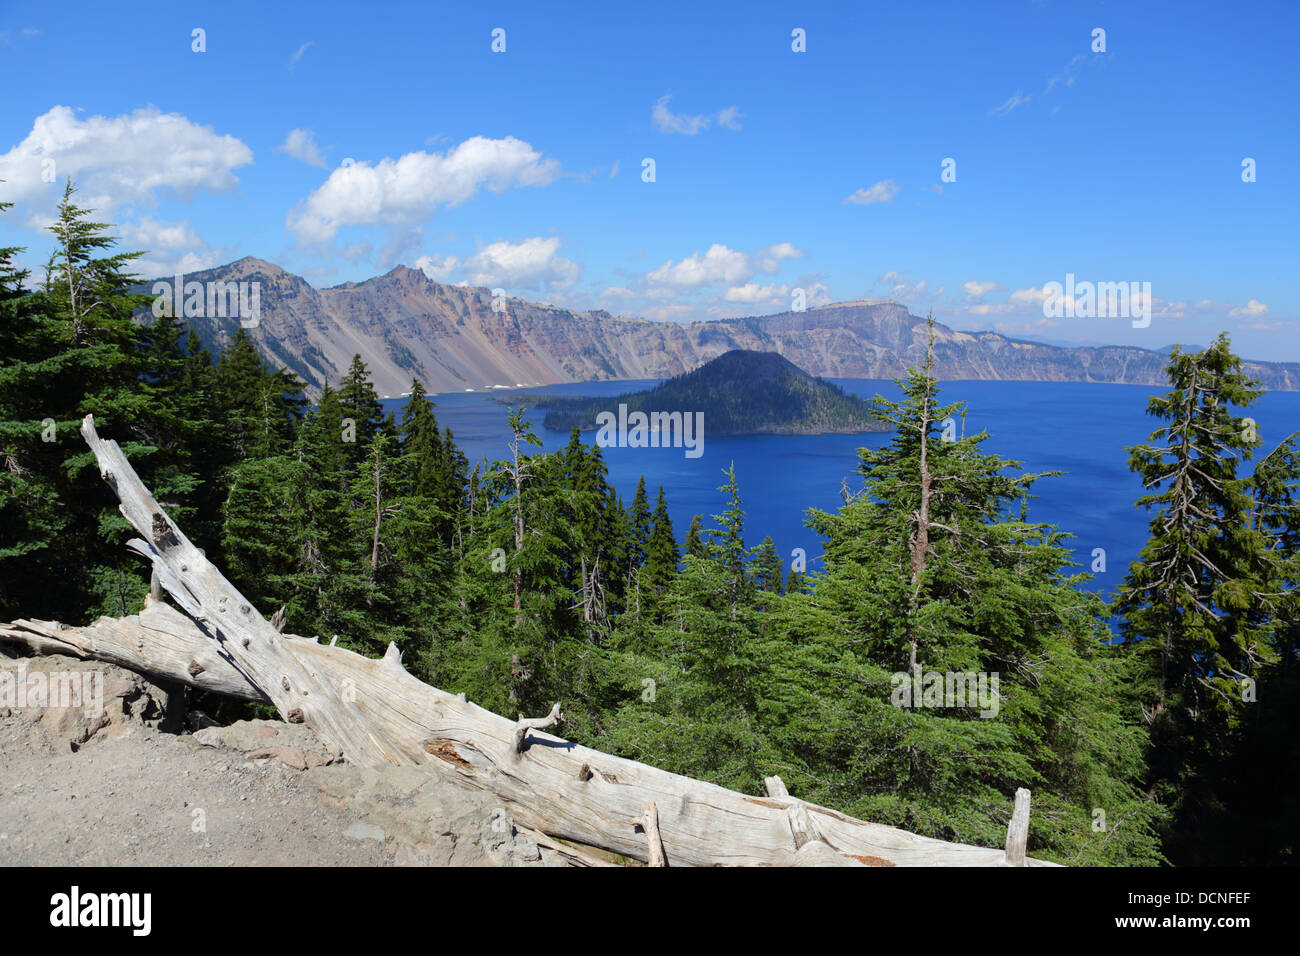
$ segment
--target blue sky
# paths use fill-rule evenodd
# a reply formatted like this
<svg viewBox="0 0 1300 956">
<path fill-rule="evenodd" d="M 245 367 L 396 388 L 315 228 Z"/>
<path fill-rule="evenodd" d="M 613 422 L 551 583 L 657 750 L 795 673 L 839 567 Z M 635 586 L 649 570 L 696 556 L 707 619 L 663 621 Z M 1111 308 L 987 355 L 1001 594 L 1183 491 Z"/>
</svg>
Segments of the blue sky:
<svg viewBox="0 0 1300 956">
<path fill-rule="evenodd" d="M 28 265 L 43 263 L 50 246 L 42 230 L 66 175 L 133 248 L 148 249 L 141 271 L 154 276 L 258 255 L 323 286 L 366 278 L 405 262 L 441 281 L 500 287 L 521 298 L 668 320 L 784 312 L 800 288 L 810 303 L 891 297 L 958 328 L 987 328 L 1054 341 L 1113 342 L 1150 346 L 1205 342 L 1224 328 L 1247 357 L 1300 360 L 1300 294 L 1296 290 L 1300 3 L 1165 3 L 647 4 L 201 4 L 65 5 L 3 0 L 0 11 L 0 197 L 19 203 L 0 222 L 0 244 L 26 244 Z M 1070 273 L 1083 282 L 1151 282 L 1152 323 L 1139 329 L 1126 318 L 1044 317 L 1042 288 Z M 944 159 L 955 159 L 956 182 L 940 182 Z M 806 53 L 791 50 L 793 29 L 806 31 Z M 493 29 L 505 29 L 505 53 L 491 51 Z M 1241 181 L 1245 157 L 1256 161 L 1256 182 Z M 643 182 L 643 159 L 655 160 L 655 182 Z M 1105 29 L 1105 52 L 1093 51 L 1095 28 Z M 205 52 L 194 52 L 193 29 L 204 30 Z"/>
</svg>

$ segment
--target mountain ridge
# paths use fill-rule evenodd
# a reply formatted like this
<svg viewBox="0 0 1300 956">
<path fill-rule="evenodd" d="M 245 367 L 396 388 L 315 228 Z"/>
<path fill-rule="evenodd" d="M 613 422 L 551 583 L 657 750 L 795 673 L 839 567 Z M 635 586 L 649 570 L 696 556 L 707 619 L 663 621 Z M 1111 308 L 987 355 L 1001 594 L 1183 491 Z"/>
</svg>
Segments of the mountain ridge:
<svg viewBox="0 0 1300 956">
<path fill-rule="evenodd" d="M 603 310 L 578 311 L 507 298 L 502 312 L 493 311 L 490 289 L 437 283 L 421 271 L 401 264 L 379 276 L 319 289 L 277 265 L 249 256 L 225 265 L 185 274 L 185 281 L 255 281 L 260 283 L 260 322 L 248 332 L 265 358 L 303 377 L 313 397 L 326 381 L 338 382 L 356 353 L 367 363 L 380 395 L 401 395 L 418 376 L 429 392 L 454 392 L 499 386 L 519 387 L 588 381 L 673 378 L 733 349 L 778 353 L 813 377 L 894 379 L 924 357 L 928 327 L 900 303 L 887 300 L 860 300 L 771 315 L 679 323 L 614 316 Z M 1163 386 L 1166 356 L 1155 350 L 1128 346 L 1055 346 L 984 331 L 965 332 L 935 323 L 936 373 L 944 380 L 1086 381 Z M 1269 389 L 1300 390 L 1300 363 L 1244 362 L 1245 370 Z M 198 317 L 186 320 L 210 350 L 239 327 L 239 318 Z M 141 282 L 142 292 L 172 276 Z"/>
</svg>

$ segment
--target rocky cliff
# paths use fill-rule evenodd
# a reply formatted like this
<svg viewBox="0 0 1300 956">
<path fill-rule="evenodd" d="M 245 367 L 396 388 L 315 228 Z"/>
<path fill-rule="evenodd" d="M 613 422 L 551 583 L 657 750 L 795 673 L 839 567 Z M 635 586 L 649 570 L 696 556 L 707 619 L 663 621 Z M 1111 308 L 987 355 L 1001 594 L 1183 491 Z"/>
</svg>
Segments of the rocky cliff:
<svg viewBox="0 0 1300 956">
<path fill-rule="evenodd" d="M 320 289 L 270 263 L 249 257 L 219 268 L 185 275 L 185 281 L 260 282 L 260 323 L 249 331 L 266 358 L 301 375 L 314 395 L 325 380 L 337 381 L 357 352 L 365 359 L 380 395 L 400 396 L 418 376 L 430 392 L 613 379 L 667 378 L 687 372 L 734 348 L 778 353 L 812 375 L 826 377 L 893 378 L 924 356 L 926 324 L 899 303 L 887 301 L 846 302 L 795 313 L 707 322 L 675 323 L 613 317 L 604 311 L 578 312 L 507 298 L 503 312 L 493 311 L 490 290 L 438 284 L 420 271 L 402 266 L 370 280 Z M 1121 346 L 1067 348 L 1016 340 L 991 332 L 964 332 L 937 326 L 937 373 L 946 380 L 1083 381 L 1163 385 L 1165 357 L 1157 351 Z M 1245 368 L 1269 389 L 1300 390 L 1300 363 L 1247 362 Z M 238 318 L 192 317 L 188 320 L 209 348 L 238 328 Z"/>
</svg>

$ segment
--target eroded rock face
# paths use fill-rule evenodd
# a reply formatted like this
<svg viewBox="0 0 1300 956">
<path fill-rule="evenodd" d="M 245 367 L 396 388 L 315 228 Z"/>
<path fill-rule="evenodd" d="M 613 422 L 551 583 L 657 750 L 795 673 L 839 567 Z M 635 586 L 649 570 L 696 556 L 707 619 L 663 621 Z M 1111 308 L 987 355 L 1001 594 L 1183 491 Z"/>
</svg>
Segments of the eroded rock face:
<svg viewBox="0 0 1300 956">
<path fill-rule="evenodd" d="M 314 400 L 324 380 L 338 381 L 359 351 L 381 396 L 400 396 L 416 375 L 430 392 L 596 380 L 665 378 L 685 373 L 726 352 L 739 348 L 777 352 L 812 376 L 893 379 L 925 356 L 928 334 L 925 321 L 896 301 L 845 302 L 768 316 L 684 323 L 615 317 L 604 311 L 578 312 L 511 299 L 497 312 L 489 289 L 436 284 L 420 271 L 399 265 L 385 275 L 319 290 L 274 264 L 250 257 L 185 277 L 187 281 L 258 282 L 260 287 L 260 324 L 248 330 L 262 355 L 275 366 L 284 365 L 304 379 Z M 940 380 L 1090 381 L 1166 385 L 1163 353 L 1129 346 L 1061 347 L 1013 340 L 992 331 L 964 332 L 937 325 L 934 356 Z M 1300 389 L 1300 363 L 1245 362 L 1245 371 L 1271 389 Z M 217 343 L 220 330 L 232 335 L 239 319 L 187 319 L 209 349 Z"/>
<path fill-rule="evenodd" d="M 97 740 L 112 739 L 132 733 L 133 728 L 147 727 L 169 732 L 181 730 L 185 697 L 184 689 L 163 687 L 132 671 L 109 664 L 58 655 L 24 658 L 0 657 L 0 735 L 8 745 L 23 745 L 63 752 L 78 749 Z"/>
</svg>

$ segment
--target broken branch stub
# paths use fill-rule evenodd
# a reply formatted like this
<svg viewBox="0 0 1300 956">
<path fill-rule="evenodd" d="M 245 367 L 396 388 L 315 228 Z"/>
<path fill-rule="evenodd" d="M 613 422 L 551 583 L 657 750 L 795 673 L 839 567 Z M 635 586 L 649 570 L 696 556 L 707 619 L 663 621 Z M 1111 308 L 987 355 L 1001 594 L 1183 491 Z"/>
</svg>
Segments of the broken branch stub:
<svg viewBox="0 0 1300 956">
<path fill-rule="evenodd" d="M 1030 790 L 1023 788 L 1018 788 L 1015 794 L 1013 814 L 1009 823 L 1005 851 L 1006 864 L 1012 866 L 1026 866 L 1026 849 L 1030 811 Z"/>
<path fill-rule="evenodd" d="M 659 828 L 657 808 L 655 803 L 652 799 L 646 807 L 641 817 L 633 825 L 640 828 L 646 835 L 648 847 L 647 860 L 648 866 L 655 867 L 666 867 L 666 862 L 664 850 Z"/>
<path fill-rule="evenodd" d="M 539 718 L 525 718 L 520 714 L 515 726 L 514 735 L 514 748 L 516 753 L 524 753 L 526 738 L 529 730 L 542 730 L 547 729 L 564 720 L 563 716 L 560 710 L 560 704 L 556 702 L 547 716 Z"/>
</svg>

